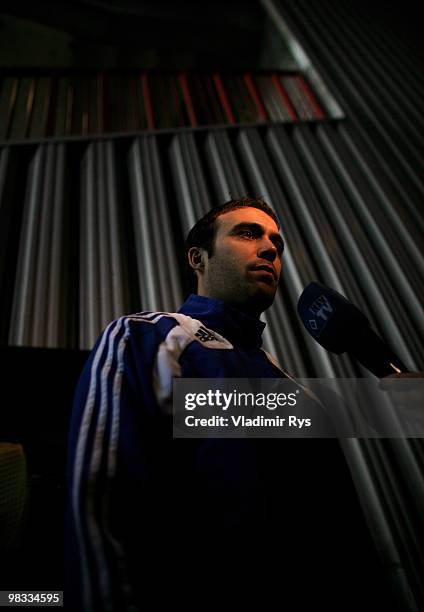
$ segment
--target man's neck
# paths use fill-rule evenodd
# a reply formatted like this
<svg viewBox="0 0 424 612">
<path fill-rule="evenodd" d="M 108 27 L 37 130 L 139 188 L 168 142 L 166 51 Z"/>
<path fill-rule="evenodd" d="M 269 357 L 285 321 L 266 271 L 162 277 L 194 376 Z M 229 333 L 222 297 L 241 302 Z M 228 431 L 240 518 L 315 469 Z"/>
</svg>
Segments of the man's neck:
<svg viewBox="0 0 424 612">
<path fill-rule="evenodd" d="M 251 303 L 230 301 L 220 296 L 216 295 L 210 295 L 205 291 L 199 292 L 198 290 L 197 295 L 208 298 L 220 300 L 229 306 L 253 318 L 260 319 L 260 315 L 262 314 L 263 310 L 258 308 L 257 306 Z"/>
</svg>

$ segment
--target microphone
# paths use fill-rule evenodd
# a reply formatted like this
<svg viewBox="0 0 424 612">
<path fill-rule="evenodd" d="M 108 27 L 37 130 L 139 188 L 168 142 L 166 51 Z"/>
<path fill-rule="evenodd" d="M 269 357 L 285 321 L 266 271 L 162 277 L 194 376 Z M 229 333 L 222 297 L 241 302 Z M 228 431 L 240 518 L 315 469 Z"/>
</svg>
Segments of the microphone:
<svg viewBox="0 0 424 612">
<path fill-rule="evenodd" d="M 360 363 L 377 377 L 381 378 L 395 373 L 408 372 L 407 368 L 397 355 L 390 348 L 372 329 L 366 316 L 353 304 L 342 295 L 334 290 L 316 282 L 312 282 L 304 290 L 299 299 L 297 307 L 299 316 L 305 328 L 319 344 L 329 351 L 338 354 L 348 352 Z"/>
</svg>

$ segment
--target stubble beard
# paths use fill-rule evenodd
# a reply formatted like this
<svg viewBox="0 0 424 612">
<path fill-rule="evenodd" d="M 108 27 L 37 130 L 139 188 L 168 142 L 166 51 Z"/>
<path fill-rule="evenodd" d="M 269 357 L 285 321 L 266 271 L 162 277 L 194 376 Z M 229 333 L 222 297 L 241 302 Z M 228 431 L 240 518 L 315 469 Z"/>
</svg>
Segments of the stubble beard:
<svg viewBox="0 0 424 612">
<path fill-rule="evenodd" d="M 259 317 L 261 313 L 271 306 L 275 298 L 276 288 L 259 281 L 240 276 L 240 274 L 229 274 L 225 268 L 213 269 L 209 281 L 204 285 L 208 296 L 216 299 L 220 299 L 249 314 Z"/>
</svg>

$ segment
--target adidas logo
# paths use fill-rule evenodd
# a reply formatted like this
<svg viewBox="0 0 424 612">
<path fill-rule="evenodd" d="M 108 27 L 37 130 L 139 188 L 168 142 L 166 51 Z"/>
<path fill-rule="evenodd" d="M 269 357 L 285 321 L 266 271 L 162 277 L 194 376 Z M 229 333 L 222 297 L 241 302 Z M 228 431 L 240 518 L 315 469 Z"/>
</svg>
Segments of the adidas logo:
<svg viewBox="0 0 424 612">
<path fill-rule="evenodd" d="M 216 336 L 206 329 L 206 328 L 202 326 L 196 331 L 195 335 L 201 342 L 205 343 L 205 342 L 217 340 Z"/>
</svg>

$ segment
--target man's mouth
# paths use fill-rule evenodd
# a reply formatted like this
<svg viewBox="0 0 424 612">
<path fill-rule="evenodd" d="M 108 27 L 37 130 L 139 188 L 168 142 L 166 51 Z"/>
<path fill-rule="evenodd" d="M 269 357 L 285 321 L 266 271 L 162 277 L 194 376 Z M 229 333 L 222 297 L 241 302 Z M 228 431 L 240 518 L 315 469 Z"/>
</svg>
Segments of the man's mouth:
<svg viewBox="0 0 424 612">
<path fill-rule="evenodd" d="M 277 275 L 273 267 L 269 265 L 263 264 L 256 266 L 252 269 L 255 271 L 263 271 L 268 273 L 271 274 L 274 280 L 277 280 Z"/>
</svg>

